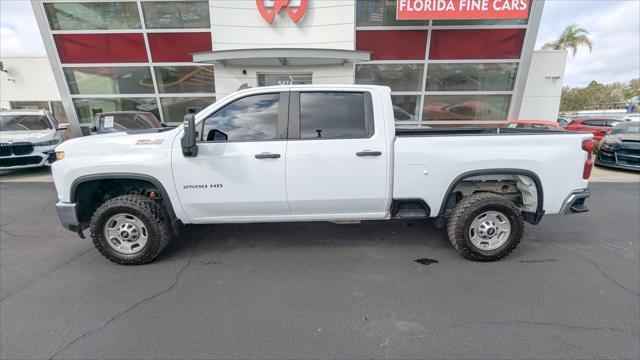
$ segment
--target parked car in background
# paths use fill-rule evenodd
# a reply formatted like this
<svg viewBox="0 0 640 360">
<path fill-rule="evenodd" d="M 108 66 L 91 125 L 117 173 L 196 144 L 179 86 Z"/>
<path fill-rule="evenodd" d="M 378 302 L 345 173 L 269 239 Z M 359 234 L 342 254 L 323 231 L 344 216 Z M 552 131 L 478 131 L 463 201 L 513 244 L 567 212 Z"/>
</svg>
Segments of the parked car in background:
<svg viewBox="0 0 640 360">
<path fill-rule="evenodd" d="M 119 111 L 117 112 L 105 112 L 96 114 L 94 125 L 90 128 L 90 132 L 96 134 L 111 133 L 132 130 L 137 130 L 153 128 L 161 128 L 165 126 L 157 119 L 153 113 L 136 111 Z"/>
<path fill-rule="evenodd" d="M 572 120 L 569 124 L 564 127 L 564 129 L 570 131 L 585 132 L 589 132 L 593 133 L 594 137 L 594 141 L 599 142 L 616 126 L 623 120 L 616 118 L 578 118 Z"/>
<path fill-rule="evenodd" d="M 50 165 L 55 159 L 55 147 L 66 139 L 64 132 L 69 124 L 60 124 L 48 110 L 11 110 L 0 112 L 0 170 L 28 168 Z"/>
<path fill-rule="evenodd" d="M 632 113 L 627 115 L 622 119 L 625 121 L 640 121 L 640 113 Z"/>
<path fill-rule="evenodd" d="M 562 126 L 558 123 L 553 121 L 535 120 L 516 120 L 512 121 L 508 121 L 503 127 L 508 128 L 529 129 L 540 130 L 563 130 Z"/>
<path fill-rule="evenodd" d="M 640 171 L 640 121 L 629 121 L 618 124 L 601 142 L 597 152 L 596 161 L 597 165 L 627 169 Z"/>
</svg>

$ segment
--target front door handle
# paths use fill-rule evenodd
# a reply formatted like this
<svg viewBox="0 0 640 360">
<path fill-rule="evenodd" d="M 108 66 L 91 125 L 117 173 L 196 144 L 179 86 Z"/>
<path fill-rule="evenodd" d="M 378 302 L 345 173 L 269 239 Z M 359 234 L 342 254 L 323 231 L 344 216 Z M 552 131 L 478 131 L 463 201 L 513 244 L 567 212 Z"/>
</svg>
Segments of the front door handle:
<svg viewBox="0 0 640 360">
<path fill-rule="evenodd" d="M 356 155 L 360 157 L 371 156 L 381 156 L 383 152 L 379 151 L 363 150 L 364 151 L 357 152 Z"/>
<path fill-rule="evenodd" d="M 268 153 L 262 153 L 260 154 L 256 154 L 255 157 L 257 159 L 277 159 L 281 157 L 281 155 L 280 154 Z"/>
</svg>

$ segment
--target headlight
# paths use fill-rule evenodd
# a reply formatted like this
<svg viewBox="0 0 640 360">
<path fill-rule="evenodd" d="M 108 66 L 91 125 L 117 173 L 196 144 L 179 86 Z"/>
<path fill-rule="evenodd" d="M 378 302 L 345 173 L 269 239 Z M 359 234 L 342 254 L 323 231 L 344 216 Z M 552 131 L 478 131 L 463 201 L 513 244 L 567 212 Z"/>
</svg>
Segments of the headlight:
<svg viewBox="0 0 640 360">
<path fill-rule="evenodd" d="M 601 149 L 606 150 L 613 150 L 618 147 L 618 144 L 614 142 L 615 143 L 611 143 L 609 142 L 603 141 L 600 146 Z"/>
<path fill-rule="evenodd" d="M 33 146 L 51 146 L 55 145 L 59 143 L 59 140 L 55 139 L 52 140 L 44 141 L 43 142 L 33 143 Z"/>
<path fill-rule="evenodd" d="M 56 155 L 56 159 L 59 160 L 63 160 L 65 157 L 65 153 L 63 151 L 59 151 L 55 153 Z"/>
</svg>

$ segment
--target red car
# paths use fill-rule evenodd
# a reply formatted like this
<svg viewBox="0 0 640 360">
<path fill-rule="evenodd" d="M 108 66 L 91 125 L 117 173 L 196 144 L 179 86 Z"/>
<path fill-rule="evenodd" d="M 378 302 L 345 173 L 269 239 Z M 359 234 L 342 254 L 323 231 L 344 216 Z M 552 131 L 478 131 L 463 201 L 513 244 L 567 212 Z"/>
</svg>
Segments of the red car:
<svg viewBox="0 0 640 360">
<path fill-rule="evenodd" d="M 594 141 L 599 143 L 615 126 L 619 124 L 622 120 L 615 118 L 578 118 L 573 120 L 563 128 L 568 131 L 587 132 L 592 132 L 594 136 Z"/>
<path fill-rule="evenodd" d="M 563 130 L 559 123 L 555 121 L 533 120 L 513 120 L 505 123 L 504 128 L 534 129 L 545 130 Z"/>
</svg>

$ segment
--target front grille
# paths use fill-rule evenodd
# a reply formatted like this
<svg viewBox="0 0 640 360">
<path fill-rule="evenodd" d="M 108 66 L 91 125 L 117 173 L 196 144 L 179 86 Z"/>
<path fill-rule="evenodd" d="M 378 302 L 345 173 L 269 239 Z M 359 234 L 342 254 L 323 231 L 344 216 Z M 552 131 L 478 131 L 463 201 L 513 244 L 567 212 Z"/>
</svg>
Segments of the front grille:
<svg viewBox="0 0 640 360">
<path fill-rule="evenodd" d="M 33 144 L 31 143 L 26 142 L 22 142 L 20 143 L 13 143 L 12 146 L 12 151 L 14 155 L 25 155 L 29 154 L 33 152 Z"/>
<path fill-rule="evenodd" d="M 36 156 L 28 156 L 26 157 L 3 158 L 0 158 L 0 167 L 8 167 L 19 166 L 34 165 L 42 163 L 42 157 Z"/>
<path fill-rule="evenodd" d="M 9 156 L 12 154 L 11 145 L 12 144 L 4 143 L 0 143 L 0 156 Z"/>
<path fill-rule="evenodd" d="M 27 155 L 33 152 L 33 144 L 28 142 L 17 142 L 15 143 L 4 143 L 0 144 L 0 156 L 10 156 L 11 154 L 18 155 Z"/>
</svg>

